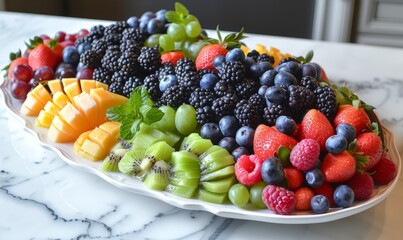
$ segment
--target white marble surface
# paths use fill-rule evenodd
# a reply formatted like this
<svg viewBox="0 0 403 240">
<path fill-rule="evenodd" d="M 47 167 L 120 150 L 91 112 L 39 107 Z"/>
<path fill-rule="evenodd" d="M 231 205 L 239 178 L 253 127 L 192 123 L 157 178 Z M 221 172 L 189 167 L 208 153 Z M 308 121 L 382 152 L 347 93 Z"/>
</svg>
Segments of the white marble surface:
<svg viewBox="0 0 403 240">
<path fill-rule="evenodd" d="M 0 239 L 203 239 L 396 239 L 400 239 L 403 234 L 401 223 L 403 212 L 401 201 L 403 197 L 403 176 L 401 176 L 395 189 L 388 198 L 376 206 L 359 214 L 343 219 L 327 223 L 300 225 L 285 225 L 221 218 L 206 212 L 184 210 L 173 207 L 158 200 L 130 193 L 113 186 L 96 176 L 78 170 L 66 164 L 54 153 L 40 147 L 33 137 L 24 131 L 22 126 L 15 121 L 5 109 L 4 103 L 0 100 Z M 373 47 L 349 44 L 327 43 L 296 39 L 262 36 L 252 36 L 244 42 L 253 47 L 256 42 L 274 46 L 297 55 L 302 55 L 310 49 L 315 51 L 314 60 L 323 66 L 331 80 L 338 82 L 346 80 L 349 86 L 357 92 L 363 100 L 375 106 L 384 124 L 393 131 L 399 152 L 403 154 L 403 49 Z M 0 66 L 5 66 L 9 52 L 24 47 L 24 41 L 35 35 L 43 33 L 52 35 L 59 30 L 73 32 L 98 24 L 108 24 L 104 21 L 77 19 L 10 13 L 0 12 Z"/>
</svg>

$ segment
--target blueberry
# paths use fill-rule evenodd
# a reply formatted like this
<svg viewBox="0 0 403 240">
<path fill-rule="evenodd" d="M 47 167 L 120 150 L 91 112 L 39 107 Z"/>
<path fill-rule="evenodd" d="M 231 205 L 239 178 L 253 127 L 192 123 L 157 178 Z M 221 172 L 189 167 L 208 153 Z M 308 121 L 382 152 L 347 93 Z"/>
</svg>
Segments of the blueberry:
<svg viewBox="0 0 403 240">
<path fill-rule="evenodd" d="M 175 85 L 177 81 L 177 79 L 176 75 L 172 74 L 168 74 L 170 75 L 167 75 L 161 80 L 159 84 L 159 88 L 161 92 L 165 92 L 166 89 Z"/>
<path fill-rule="evenodd" d="M 218 81 L 219 79 L 216 75 L 211 73 L 204 74 L 200 81 L 200 87 L 204 89 L 213 89 L 215 85 Z"/>
<path fill-rule="evenodd" d="M 216 56 L 213 60 L 213 63 L 214 67 L 218 69 L 222 67 L 221 66 L 225 61 L 225 56 L 219 55 L 220 56 Z"/>
<path fill-rule="evenodd" d="M 207 123 L 203 125 L 200 130 L 200 135 L 202 138 L 209 139 L 211 140 L 213 144 L 218 144 L 219 142 L 223 137 L 218 124 L 214 123 Z"/>
<path fill-rule="evenodd" d="M 263 85 L 259 88 L 258 93 L 259 95 L 264 96 L 265 96 L 265 94 L 268 88 L 268 86 L 264 85 Z"/>
<path fill-rule="evenodd" d="M 232 152 L 238 147 L 239 147 L 234 138 L 232 137 L 224 137 L 219 141 L 218 145 L 224 148 L 229 152 L 231 153 Z"/>
<path fill-rule="evenodd" d="M 268 184 L 277 184 L 283 181 L 284 177 L 284 170 L 282 165 L 281 160 L 276 157 L 272 157 L 267 159 L 262 163 L 261 170 L 262 180 Z"/>
<path fill-rule="evenodd" d="M 164 23 L 167 22 L 166 17 L 165 19 L 165 15 L 167 11 L 166 9 L 162 9 L 158 11 L 155 14 L 156 17 L 154 17 Z"/>
<path fill-rule="evenodd" d="M 237 132 L 239 128 L 239 124 L 237 118 L 231 115 L 228 115 L 223 117 L 219 120 L 219 126 L 223 136 L 228 137 L 235 137 Z"/>
<path fill-rule="evenodd" d="M 310 76 L 316 78 L 314 79 L 318 79 L 318 74 L 316 69 L 312 64 L 306 63 L 307 64 L 302 64 L 301 67 L 301 73 L 302 77 Z"/>
<path fill-rule="evenodd" d="M 283 88 L 279 86 L 272 86 L 268 88 L 265 94 L 265 97 L 269 102 L 277 104 L 283 103 L 287 98 L 286 90 Z"/>
<path fill-rule="evenodd" d="M 354 200 L 354 193 L 352 189 L 349 186 L 345 185 L 339 185 L 334 191 L 333 196 L 335 203 L 338 206 L 344 208 L 351 206 Z"/>
<path fill-rule="evenodd" d="M 153 19 L 154 18 L 156 17 L 155 13 L 154 13 L 150 11 L 145 11 L 147 12 L 144 12 L 140 18 L 140 21 Z"/>
<path fill-rule="evenodd" d="M 300 64 L 294 61 L 290 61 L 285 63 L 284 63 L 279 66 L 278 71 L 281 72 L 285 71 L 290 73 L 297 78 L 300 78 L 301 74 L 301 69 Z"/>
<path fill-rule="evenodd" d="M 245 59 L 245 55 L 243 51 L 239 48 L 234 48 L 227 53 L 225 57 L 226 62 L 235 62 L 237 61 L 244 62 Z"/>
<path fill-rule="evenodd" d="M 237 148 L 233 150 L 231 154 L 233 157 L 236 162 L 240 156 L 241 157 L 243 155 L 248 155 L 250 154 L 247 148 L 243 147 L 237 147 Z"/>
<path fill-rule="evenodd" d="M 138 17 L 134 16 L 133 16 L 127 19 L 127 21 L 128 25 L 133 28 L 138 28 L 139 26 L 140 21 L 139 21 Z"/>
<path fill-rule="evenodd" d="M 315 68 L 316 72 L 316 78 L 317 80 L 321 80 L 322 76 L 322 71 L 321 67 L 317 64 L 312 62 L 306 64 L 309 65 Z"/>
<path fill-rule="evenodd" d="M 91 43 L 85 42 L 81 43 L 80 43 L 77 48 L 78 54 L 80 55 L 87 51 L 87 50 L 91 49 L 92 46 Z"/>
<path fill-rule="evenodd" d="M 309 171 L 305 174 L 305 178 L 308 185 L 314 188 L 320 187 L 323 184 L 324 180 L 324 176 L 322 172 L 319 168 L 315 168 Z"/>
<path fill-rule="evenodd" d="M 80 56 L 76 47 L 74 46 L 68 46 L 64 48 L 62 54 L 63 62 L 70 64 L 74 66 L 78 66 L 77 65 L 79 61 Z"/>
<path fill-rule="evenodd" d="M 249 69 L 250 71 L 254 76 L 254 77 L 259 78 L 261 77 L 263 73 L 274 68 L 273 67 L 270 62 L 258 62 L 260 63 L 256 63 L 252 65 L 251 65 Z"/>
<path fill-rule="evenodd" d="M 246 147 L 252 147 L 253 145 L 253 139 L 255 131 L 254 129 L 248 126 L 243 126 L 237 130 L 235 138 L 239 146 Z"/>
<path fill-rule="evenodd" d="M 336 130 L 336 135 L 342 136 L 346 139 L 348 143 L 352 142 L 356 137 L 356 131 L 355 127 L 350 124 L 346 123 L 342 123 L 337 126 L 335 130 Z"/>
<path fill-rule="evenodd" d="M 338 135 L 333 135 L 326 140 L 326 144 L 325 144 L 327 151 L 334 154 L 338 154 L 347 149 L 348 143 L 345 137 Z"/>
<path fill-rule="evenodd" d="M 251 57 L 245 57 L 245 59 L 243 63 L 245 67 L 245 69 L 250 69 L 251 66 L 257 62 Z"/>
<path fill-rule="evenodd" d="M 330 207 L 330 202 L 328 198 L 323 195 L 315 195 L 311 200 L 310 202 L 313 213 L 314 212 L 319 214 L 324 213 L 328 211 Z"/>
<path fill-rule="evenodd" d="M 277 74 L 274 79 L 274 84 L 277 86 L 281 86 L 288 89 L 289 86 L 292 85 L 297 85 L 298 83 L 297 78 L 296 80 L 295 76 L 288 72 L 284 71 L 282 71 Z"/>
<path fill-rule="evenodd" d="M 264 72 L 260 78 L 260 84 L 262 85 L 273 86 L 274 84 L 274 79 L 278 72 L 276 70 L 272 69 L 273 70 L 269 70 L 265 72 Z"/>
<path fill-rule="evenodd" d="M 164 31 L 164 23 L 161 21 L 157 19 L 152 19 L 148 22 L 147 27 L 147 32 L 152 35 L 154 34 L 163 33 Z"/>
<path fill-rule="evenodd" d="M 295 120 L 288 116 L 282 115 L 276 119 L 275 125 L 278 131 L 279 131 L 288 135 L 292 135 L 294 132 L 296 128 L 296 124 Z"/>
</svg>

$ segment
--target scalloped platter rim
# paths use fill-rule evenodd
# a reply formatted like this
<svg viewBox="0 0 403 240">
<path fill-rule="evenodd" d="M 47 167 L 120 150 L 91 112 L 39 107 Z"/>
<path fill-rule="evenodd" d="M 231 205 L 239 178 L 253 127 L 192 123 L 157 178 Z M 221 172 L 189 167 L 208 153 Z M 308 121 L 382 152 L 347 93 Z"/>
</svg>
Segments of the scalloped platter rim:
<svg viewBox="0 0 403 240">
<path fill-rule="evenodd" d="M 73 152 L 72 143 L 64 144 L 60 144 L 52 142 L 47 138 L 47 129 L 35 126 L 35 117 L 28 117 L 20 114 L 19 109 L 21 102 L 14 99 L 8 90 L 8 80 L 3 78 L 0 82 L 0 94 L 8 112 L 24 126 L 24 130 L 35 137 L 40 145 L 44 148 L 54 152 L 65 162 L 73 167 L 93 174 L 103 179 L 109 183 L 121 189 L 154 198 L 179 208 L 191 210 L 200 210 L 209 212 L 218 216 L 237 219 L 250 220 L 263 222 L 287 224 L 305 224 L 329 222 L 351 216 L 366 210 L 376 205 L 385 199 L 392 191 L 398 182 L 401 166 L 401 159 L 394 143 L 394 137 L 390 130 L 382 126 L 385 141 L 388 148 L 391 159 L 397 164 L 398 170 L 397 175 L 393 181 L 387 185 L 376 188 L 373 195 L 369 200 L 363 201 L 355 201 L 352 207 L 342 209 L 338 208 L 331 208 L 328 213 L 320 214 L 316 214 L 309 212 L 296 212 L 291 215 L 281 215 L 275 214 L 266 209 L 261 210 L 249 209 L 245 209 L 229 204 L 215 204 L 206 202 L 196 199 L 188 199 L 176 196 L 167 192 L 148 189 L 140 180 L 132 178 L 121 173 L 114 173 L 106 172 L 100 169 L 101 162 L 94 162 L 86 160 L 80 157 Z"/>
</svg>

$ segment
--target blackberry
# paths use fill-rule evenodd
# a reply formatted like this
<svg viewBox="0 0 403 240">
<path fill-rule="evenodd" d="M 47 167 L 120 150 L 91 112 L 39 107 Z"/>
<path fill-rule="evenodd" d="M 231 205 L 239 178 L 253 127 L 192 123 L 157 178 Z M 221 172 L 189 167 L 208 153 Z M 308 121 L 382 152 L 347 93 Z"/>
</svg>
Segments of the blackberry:
<svg viewBox="0 0 403 240">
<path fill-rule="evenodd" d="M 129 77 L 126 82 L 125 82 L 123 87 L 122 94 L 128 98 L 129 98 L 131 94 L 135 88 L 142 85 L 143 83 L 142 79 L 134 76 L 130 77 Z"/>
<path fill-rule="evenodd" d="M 202 125 L 209 122 L 215 122 L 215 120 L 216 116 L 214 111 L 211 106 L 205 106 L 196 109 L 196 116 L 197 122 L 201 125 Z"/>
<path fill-rule="evenodd" d="M 102 55 L 102 57 L 105 53 L 108 47 L 108 43 L 104 40 L 106 39 L 100 38 L 102 39 L 97 40 L 92 43 L 92 50 L 93 50 L 98 53 Z"/>
<path fill-rule="evenodd" d="M 209 69 L 200 69 L 202 70 L 198 70 L 197 73 L 198 74 L 200 79 L 206 74 L 213 74 L 217 76 L 218 76 L 217 73 L 216 74 L 213 70 Z"/>
<path fill-rule="evenodd" d="M 95 34 L 102 37 L 103 36 L 104 36 L 105 27 L 102 25 L 94 25 L 96 26 L 92 26 L 90 29 L 90 33 L 93 34 Z"/>
<path fill-rule="evenodd" d="M 236 104 L 236 106 L 234 110 L 234 114 L 237 119 L 242 126 L 249 126 L 253 128 L 256 128 L 261 122 L 261 117 L 259 113 L 252 103 L 246 100 L 241 100 L 240 102 Z"/>
<path fill-rule="evenodd" d="M 268 62 L 272 64 L 274 64 L 275 60 L 274 57 L 271 56 L 265 53 L 264 53 L 260 55 L 259 55 L 256 60 L 256 62 Z"/>
<path fill-rule="evenodd" d="M 153 101 L 156 101 L 161 97 L 162 93 L 159 89 L 159 81 L 158 76 L 154 74 L 149 74 L 151 75 L 146 76 L 144 80 L 144 86 L 147 91 L 148 91 L 150 96 Z"/>
<path fill-rule="evenodd" d="M 121 52 L 124 53 L 129 52 L 138 55 L 140 54 L 141 45 L 133 40 L 122 40 L 120 45 L 119 47 Z"/>
<path fill-rule="evenodd" d="M 144 47 L 143 47 L 140 54 L 138 58 L 138 61 L 141 67 L 147 72 L 152 73 L 159 69 L 161 65 L 161 56 L 158 50 L 158 45 L 152 48 Z"/>
<path fill-rule="evenodd" d="M 109 87 L 109 91 L 115 93 L 122 95 L 123 95 L 123 88 L 125 84 L 125 81 L 120 79 L 118 80 L 116 80 L 111 83 Z"/>
<path fill-rule="evenodd" d="M 177 85 L 173 85 L 175 86 L 170 87 L 164 92 L 159 100 L 159 102 L 165 105 L 168 105 L 172 107 L 178 107 L 184 103 L 186 103 L 190 95 L 189 92 L 187 92 L 185 88 Z"/>
<path fill-rule="evenodd" d="M 280 60 L 278 65 L 280 65 L 287 62 L 294 61 L 298 63 L 301 63 L 299 60 L 294 57 L 285 57 L 287 58 L 282 58 L 284 59 Z"/>
<path fill-rule="evenodd" d="M 175 74 L 175 68 L 172 64 L 171 62 L 166 62 L 162 64 L 157 73 L 159 80 L 161 81 L 166 75 Z"/>
<path fill-rule="evenodd" d="M 244 80 L 244 79 L 246 72 L 244 65 L 241 62 L 237 61 L 235 62 L 225 62 L 221 65 L 220 74 L 221 79 L 226 82 L 231 84 L 235 84 Z"/>
<path fill-rule="evenodd" d="M 233 85 L 229 85 L 229 84 L 222 80 L 221 80 L 217 82 L 214 87 L 214 92 L 217 97 L 222 97 L 227 94 L 229 93 L 234 94 L 235 92 L 235 87 Z"/>
<path fill-rule="evenodd" d="M 200 108 L 206 106 L 211 106 L 212 103 L 215 98 L 214 95 L 214 93 L 210 90 L 198 88 L 196 88 L 191 94 L 189 99 L 189 103 L 195 108 Z"/>
<path fill-rule="evenodd" d="M 265 98 L 261 95 L 257 93 L 255 93 L 250 97 L 248 101 L 253 104 L 253 105 L 261 116 L 262 114 L 263 116 L 264 108 L 267 106 Z"/>
<path fill-rule="evenodd" d="M 186 58 L 179 59 L 175 68 L 176 75 L 179 76 L 177 77 L 184 75 L 188 72 L 197 72 L 197 70 L 194 62 L 190 59 L 185 57 Z"/>
<path fill-rule="evenodd" d="M 112 72 L 111 72 L 107 69 L 102 67 L 98 67 L 94 69 L 93 76 L 94 79 L 100 82 L 110 85 L 111 83 Z"/>
<path fill-rule="evenodd" d="M 272 126 L 274 126 L 277 118 L 282 115 L 290 116 L 288 115 L 290 115 L 289 111 L 287 107 L 281 104 L 271 104 L 271 105 L 264 108 L 264 112 L 263 117 L 267 125 Z"/>
<path fill-rule="evenodd" d="M 178 85 L 185 87 L 190 92 L 195 90 L 199 85 L 200 80 L 199 76 L 196 72 L 190 71 L 180 75 L 177 75 Z"/>
<path fill-rule="evenodd" d="M 117 22 L 110 25 L 106 26 L 103 33 L 104 33 L 104 36 L 113 35 L 118 35 L 122 34 L 122 33 L 126 28 L 130 27 L 127 23 L 126 21 L 117 21 Z"/>
<path fill-rule="evenodd" d="M 250 51 L 247 55 L 247 57 L 252 57 L 256 62 L 257 60 L 257 59 L 260 55 L 258 51 L 254 50 Z"/>
<path fill-rule="evenodd" d="M 336 96 L 334 90 L 329 86 L 320 86 L 314 90 L 314 94 L 316 95 L 316 108 L 321 112 L 328 118 L 330 122 L 333 122 L 333 120 L 338 110 L 338 105 L 336 100 Z"/>
<path fill-rule="evenodd" d="M 306 76 L 302 78 L 300 82 L 300 85 L 312 91 L 314 91 L 318 86 L 319 88 L 319 83 L 316 78 L 315 78 L 311 76 Z"/>
<path fill-rule="evenodd" d="M 289 97 L 289 105 L 290 109 L 293 113 L 300 114 L 314 107 L 316 102 L 316 97 L 314 93 L 310 90 L 306 88 L 301 86 L 292 85 L 288 87 Z"/>
<path fill-rule="evenodd" d="M 139 68 L 137 60 L 137 55 L 131 52 L 126 52 L 122 54 L 118 60 L 118 68 L 122 71 L 127 75 L 133 75 L 135 74 L 137 69 Z"/>
<path fill-rule="evenodd" d="M 90 33 L 89 35 L 88 33 L 88 35 L 81 38 L 76 39 L 75 44 L 75 46 L 77 46 L 82 43 L 86 42 L 87 43 L 92 43 L 97 40 L 101 38 L 102 36 L 103 35 L 99 35 Z"/>
<path fill-rule="evenodd" d="M 80 58 L 80 62 L 84 65 L 91 68 L 96 68 L 100 66 L 101 64 L 102 55 L 91 49 L 88 50 L 81 54 Z"/>
<path fill-rule="evenodd" d="M 141 45 L 143 45 L 146 39 L 146 34 L 139 30 L 141 29 L 138 28 L 126 28 L 122 33 L 122 40 L 132 40 Z"/>
<path fill-rule="evenodd" d="M 118 60 L 120 57 L 121 53 L 118 51 L 107 50 L 101 61 L 102 66 L 112 72 L 119 70 L 119 67 Z"/>
<path fill-rule="evenodd" d="M 110 35 L 106 35 L 101 39 L 105 39 L 103 40 L 109 45 L 119 45 L 121 40 L 121 34 L 112 34 Z"/>
<path fill-rule="evenodd" d="M 127 81 L 129 79 L 130 75 L 127 74 L 123 71 L 119 70 L 119 71 L 114 72 L 111 78 L 111 81 L 113 82 L 120 81 L 118 82 L 123 82 L 123 83 Z"/>
<path fill-rule="evenodd" d="M 226 115 L 233 115 L 234 113 L 234 109 L 238 100 L 235 94 L 227 94 L 223 96 L 216 99 L 212 102 L 212 109 L 215 113 L 218 118 L 220 118 Z"/>
<path fill-rule="evenodd" d="M 256 81 L 250 78 L 247 78 L 235 85 L 235 90 L 238 97 L 242 99 L 247 99 L 254 94 L 257 93 L 260 86 L 259 85 Z"/>
</svg>

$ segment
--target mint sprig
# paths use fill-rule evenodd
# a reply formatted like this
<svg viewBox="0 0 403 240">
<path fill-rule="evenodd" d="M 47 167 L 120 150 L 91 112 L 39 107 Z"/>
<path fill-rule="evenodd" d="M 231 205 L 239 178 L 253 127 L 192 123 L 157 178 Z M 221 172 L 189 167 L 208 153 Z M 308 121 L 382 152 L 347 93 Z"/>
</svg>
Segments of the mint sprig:
<svg viewBox="0 0 403 240">
<path fill-rule="evenodd" d="M 189 13 L 188 9 L 182 4 L 178 2 L 176 2 L 175 5 L 175 11 L 167 11 L 165 14 L 165 18 L 166 18 L 168 22 L 180 24 L 183 23 L 187 23 L 188 19 Z"/>
<path fill-rule="evenodd" d="M 144 123 L 149 124 L 159 121 L 163 117 L 164 113 L 157 108 L 153 107 L 153 102 L 149 96 L 147 90 L 143 87 L 137 87 L 132 93 L 127 103 L 114 107 L 108 109 L 106 114 L 108 118 L 113 121 L 121 122 L 120 131 L 121 139 L 128 140 L 132 139 L 137 132 L 140 128 L 140 124 L 144 122 Z"/>
<path fill-rule="evenodd" d="M 301 56 L 295 58 L 298 60 L 302 63 L 307 63 L 311 62 L 312 58 L 313 58 L 314 54 L 313 50 L 309 50 L 311 51 L 308 51 L 305 57 Z"/>
</svg>

